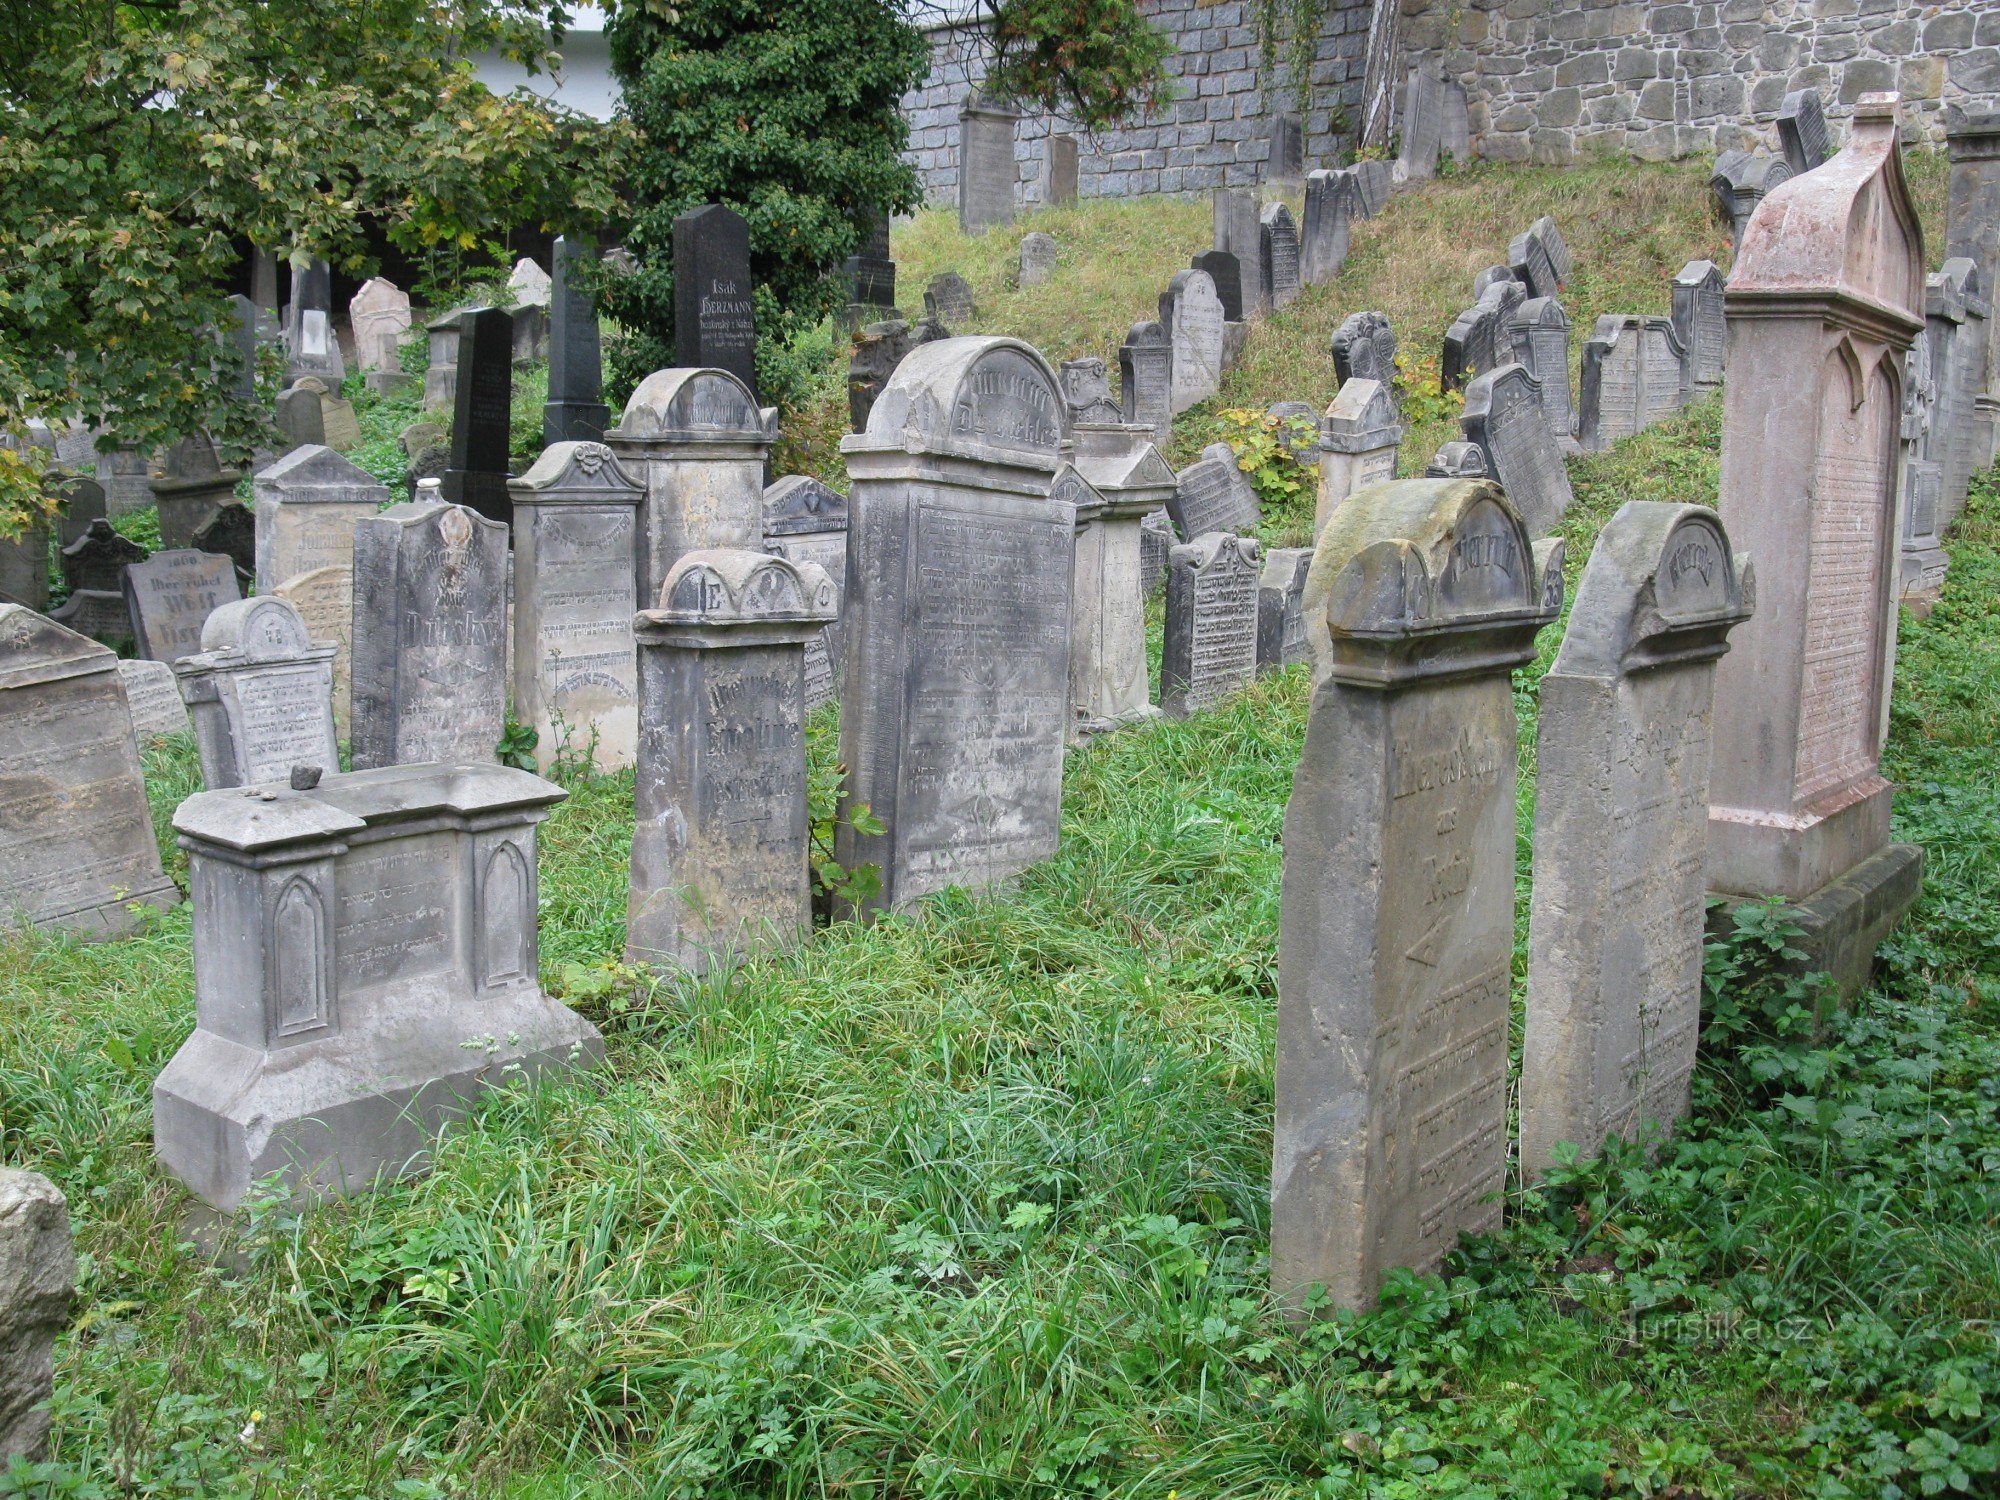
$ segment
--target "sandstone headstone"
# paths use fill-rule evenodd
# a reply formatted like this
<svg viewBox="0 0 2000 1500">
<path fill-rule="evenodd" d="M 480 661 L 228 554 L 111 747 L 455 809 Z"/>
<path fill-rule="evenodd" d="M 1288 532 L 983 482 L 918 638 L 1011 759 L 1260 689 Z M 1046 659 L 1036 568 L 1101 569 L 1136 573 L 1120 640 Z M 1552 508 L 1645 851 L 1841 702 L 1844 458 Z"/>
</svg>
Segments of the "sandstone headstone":
<svg viewBox="0 0 2000 1500">
<path fill-rule="evenodd" d="M 1256 636 L 1256 665 L 1259 672 L 1277 670 L 1309 659 L 1303 604 L 1304 587 L 1312 556 L 1312 548 L 1271 549 L 1265 556 L 1259 577 Z"/>
<path fill-rule="evenodd" d="M 131 905 L 171 906 L 179 900 L 177 888 L 163 873 L 142 777 L 131 717 L 112 651 L 18 605 L 0 605 L 0 914 L 47 928 L 75 928 L 90 936 L 122 936 L 137 924 Z"/>
<path fill-rule="evenodd" d="M 1263 549 L 1258 541 L 1224 532 L 1209 532 L 1171 550 L 1167 578 L 1165 631 L 1160 680 L 1161 709 L 1170 716 L 1181 717 L 1216 704 L 1254 679 L 1257 667 L 1258 591 Z"/>
<path fill-rule="evenodd" d="M 123 589 L 132 618 L 138 653 L 143 658 L 171 663 L 202 648 L 203 626 L 215 609 L 241 598 L 233 564 L 227 557 L 186 548 L 158 552 L 124 569 Z"/>
<path fill-rule="evenodd" d="M 351 568 L 354 528 L 359 520 L 373 515 L 390 499 L 389 489 L 350 461 L 322 445 L 297 449 L 256 475 L 254 482 L 256 517 L 256 585 L 259 593 L 268 593 L 293 577 L 327 567 Z"/>
<path fill-rule="evenodd" d="M 972 288 L 965 278 L 954 271 L 947 271 L 931 279 L 926 294 L 926 305 L 952 330 L 965 330 L 977 319 L 977 309 Z"/>
<path fill-rule="evenodd" d="M 1120 392 L 1121 414 L 1124 424 L 1148 427 L 1156 444 L 1170 441 L 1172 426 L 1172 348 L 1166 332 L 1158 321 L 1147 320 L 1133 324 L 1120 350 L 1121 388 Z"/>
<path fill-rule="evenodd" d="M 753 952 L 793 947 L 810 929 L 803 657 L 805 644 L 831 624 L 837 606 L 834 584 L 820 568 L 745 549 L 691 551 L 676 563 L 656 604 L 633 621 L 640 657 L 641 711 L 625 961 L 635 965 L 677 965 L 699 972 Z"/>
<path fill-rule="evenodd" d="M 1088 427 L 1076 430 L 1075 473 L 1058 476 L 1054 497 L 1076 507 L 1077 527 L 1072 592 L 1070 699 L 1078 731 L 1092 734 L 1157 715 L 1151 702 L 1146 639 L 1143 545 L 1144 523 L 1172 494 L 1176 478 L 1143 429 Z"/>
<path fill-rule="evenodd" d="M 1215 189 L 1212 198 L 1213 249 L 1233 254 L 1239 265 L 1239 289 L 1236 300 L 1238 312 L 1231 322 L 1270 311 L 1268 291 L 1261 274 L 1262 256 L 1261 199 L 1256 187 L 1227 187 Z M 1197 268 L 1216 274 L 1214 267 L 1197 264 Z M 1231 297 L 1222 291 L 1225 308 L 1230 307 Z"/>
<path fill-rule="evenodd" d="M 1540 384 L 1521 364 L 1511 363 L 1475 379 L 1467 387 L 1461 426 L 1466 439 L 1484 451 L 1490 476 L 1502 485 L 1534 540 L 1554 532 L 1573 501 L 1573 494 L 1562 454 L 1547 424 Z"/>
<path fill-rule="evenodd" d="M 837 696 L 839 675 L 844 661 L 844 640 L 839 613 L 846 597 L 847 499 L 813 477 L 791 474 L 765 489 L 763 551 L 797 564 L 811 563 L 824 571 L 833 584 L 836 620 L 808 637 L 805 648 L 805 707 L 809 715 Z"/>
<path fill-rule="evenodd" d="M 1540 683 L 1527 1007 L 1520 1091 L 1520 1161 L 1531 1176 L 1547 1170 L 1563 1142 L 1594 1158 L 1611 1136 L 1635 1139 L 1686 1116 L 1702 1003 L 1709 754 L 1717 659 L 1727 650 L 1727 636 L 1755 607 L 1749 564 L 1736 561 L 1714 512 L 1692 506 L 1630 501 L 1602 529 L 1580 581 L 1559 655 Z"/>
<path fill-rule="evenodd" d="M 1600 316 L 1582 351 L 1577 437 L 1585 451 L 1599 451 L 1621 438 L 1640 432 L 1686 405 L 1690 393 L 1689 361 L 1670 318 L 1609 314 Z"/>
<path fill-rule="evenodd" d="M 1395 478 L 1396 463 L 1404 431 L 1385 382 L 1356 376 L 1345 381 L 1321 421 L 1319 439 L 1319 481 L 1314 523 L 1314 537 L 1318 536 L 1335 508 L 1355 492 Z"/>
<path fill-rule="evenodd" d="M 1283 309 L 1297 298 L 1300 287 L 1299 244 L 1297 230 L 1288 206 L 1281 201 L 1264 206 L 1260 214 L 1260 276 L 1263 298 L 1272 309 Z"/>
<path fill-rule="evenodd" d="M 1088 357 L 1063 362 L 1058 375 L 1071 424 L 1118 425 L 1123 423 L 1123 412 L 1112 396 L 1106 364 L 1101 358 Z"/>
<path fill-rule="evenodd" d="M 1222 304 L 1225 322 L 1239 324 L 1243 321 L 1245 302 L 1242 264 L 1234 254 L 1223 250 L 1210 250 L 1194 256 L 1190 268 L 1208 274 Z M 1254 303 L 1254 292 L 1250 300 Z"/>
<path fill-rule="evenodd" d="M 1284 824 L 1272 1210 L 1273 1292 L 1301 1314 L 1309 1286 L 1324 1286 L 1334 1308 L 1369 1308 L 1388 1269 L 1434 1270 L 1462 1234 L 1497 1227 L 1506 1180 L 1509 999 L 1514 935 L 1517 727 L 1511 672 L 1533 659 L 1535 637 L 1561 610 L 1561 543 L 1535 547 L 1498 487 L 1487 482 L 1410 480 L 1365 490 L 1339 511 L 1319 539 L 1303 605 L 1319 684 Z"/>
<path fill-rule="evenodd" d="M 153 1085 L 153 1139 L 162 1166 L 213 1208 L 233 1212 L 256 1182 L 275 1175 L 295 1201 L 349 1195 L 426 1168 L 438 1133 L 487 1089 L 602 1060 L 596 1029 L 539 989 L 536 826 L 565 793 L 531 773 L 490 765 L 404 766 L 325 776 L 309 791 L 276 784 L 201 793 L 180 805 L 173 822 L 188 853 L 195 928 L 196 1028 Z"/>
<path fill-rule="evenodd" d="M 1170 407 L 1175 415 L 1217 394 L 1221 385 L 1224 313 L 1212 281 L 1203 271 L 1189 270 L 1176 273 L 1159 299 L 1160 325 L 1170 340 Z"/>
<path fill-rule="evenodd" d="M 1178 472 L 1175 492 L 1165 503 L 1179 537 L 1190 542 L 1210 532 L 1252 532 L 1263 520 L 1257 494 L 1228 444 L 1217 442 L 1203 449 L 1199 461 Z"/>
<path fill-rule="evenodd" d="M 1056 132 L 1047 138 L 1046 201 L 1050 206 L 1067 206 L 1077 202 L 1079 190 L 1079 144 L 1075 136 Z"/>
<path fill-rule="evenodd" d="M 1018 284 L 1023 287 L 1035 285 L 1047 280 L 1053 273 L 1057 262 L 1057 246 L 1053 235 L 1036 230 L 1024 236 L 1019 249 Z"/>
<path fill-rule="evenodd" d="M 454 311 L 429 323 L 426 329 L 428 341 L 428 359 L 422 403 L 425 410 L 455 410 L 458 367 L 458 347 L 461 312 Z"/>
<path fill-rule="evenodd" d="M 709 204 L 676 217 L 673 224 L 673 254 L 675 270 L 675 353 L 677 367 L 727 370 L 755 398 L 758 387 L 755 368 L 756 330 L 748 225 L 744 218 L 726 207 Z"/>
<path fill-rule="evenodd" d="M 339 769 L 332 705 L 333 641 L 312 641 L 296 608 L 282 596 L 259 597 L 223 605 L 208 618 L 199 649 L 175 662 L 179 690 L 192 715 L 206 785 L 210 790 L 287 780 L 294 766 L 311 766 L 328 773 Z"/>
<path fill-rule="evenodd" d="M 510 448 L 513 377 L 513 320 L 504 309 L 478 307 L 460 313 L 457 342 L 458 372 L 455 382 L 455 407 L 450 444 L 450 462 L 442 477 L 442 494 L 447 502 L 469 506 L 485 518 L 504 525 L 512 521 L 507 486 Z"/>
<path fill-rule="evenodd" d="M 561 235 L 554 240 L 550 310 L 549 393 L 544 408 L 544 444 L 600 440 L 611 419 L 602 397 L 602 355 L 600 327 L 595 306 L 577 283 L 576 268 L 590 257 L 589 243 Z"/>
<path fill-rule="evenodd" d="M 1800 89 L 1786 95 L 1779 109 L 1776 124 L 1785 162 L 1793 176 L 1821 167 L 1833 154 L 1832 139 L 1819 94 L 1816 89 Z"/>
<path fill-rule="evenodd" d="M 164 661 L 120 660 L 118 670 L 123 683 L 137 743 L 142 750 L 157 739 L 190 731 L 189 716 L 175 681 L 174 668 Z"/>
<path fill-rule="evenodd" d="M 46 1456 L 54 1382 L 53 1352 L 56 1339 L 68 1323 L 75 1277 L 75 1259 L 65 1198 L 45 1177 L 23 1170 L 0 1167 L 0 1470 L 11 1466 L 16 1459 L 34 1462 Z"/>
<path fill-rule="evenodd" d="M 967 97 L 960 111 L 960 148 L 958 205 L 961 231 L 974 236 L 990 228 L 1013 223 L 1016 179 L 1015 136 L 1019 115 L 1014 109 L 973 91 Z"/>
<path fill-rule="evenodd" d="M 1351 223 L 1357 211 L 1358 190 L 1351 170 L 1315 170 L 1306 176 L 1304 208 L 1300 234 L 1300 275 L 1303 285 L 1323 285 L 1333 280 L 1344 264 L 1351 242 Z"/>
<path fill-rule="evenodd" d="M 1397 341 L 1387 316 L 1375 310 L 1350 314 L 1336 329 L 1329 342 L 1338 383 L 1341 387 L 1354 380 L 1371 380 L 1380 383 L 1393 405 Z"/>
<path fill-rule="evenodd" d="M 553 278 L 531 257 L 522 257 L 516 261 L 506 284 L 510 305 L 549 307 L 553 294 Z"/>
<path fill-rule="evenodd" d="M 325 445 L 344 451 L 358 446 L 361 440 L 359 424 L 352 403 L 339 396 L 337 387 L 330 388 L 319 376 L 307 375 L 299 378 L 291 389 L 298 392 L 308 392 L 320 403 L 320 425 Z"/>
<path fill-rule="evenodd" d="M 1569 365 L 1570 320 L 1559 301 L 1553 297 L 1531 298 L 1519 304 L 1508 327 L 1512 360 L 1526 368 L 1538 384 L 1544 419 L 1550 435 L 1561 446 L 1574 446 L 1574 414 L 1571 396 Z"/>
<path fill-rule="evenodd" d="M 412 326 L 410 296 L 386 278 L 376 277 L 365 283 L 350 301 L 349 315 L 354 337 L 359 368 L 371 375 L 387 373 L 401 376 L 400 345 Z"/>
<path fill-rule="evenodd" d="M 324 567 L 292 577 L 272 590 L 270 595 L 290 602 L 303 620 L 310 639 L 331 641 L 335 647 L 332 664 L 332 704 L 337 738 L 348 740 L 351 726 L 352 645 L 354 595 L 352 566 Z"/>
<path fill-rule="evenodd" d="M 1063 406 L 1053 372 L 1033 348 L 1006 338 L 962 338 L 926 345 L 905 360 L 874 407 L 867 432 L 842 440 L 851 482 L 847 653 L 842 694 L 841 755 L 848 768 L 845 808 L 865 804 L 886 827 L 884 834 L 862 834 L 844 812 L 837 831 L 836 856 L 848 870 L 870 862 L 882 872 L 878 905 L 891 909 L 952 884 L 984 888 L 1055 852 L 1068 707 L 1070 590 L 1074 518 L 1050 493 L 1065 435 Z"/>
<path fill-rule="evenodd" d="M 1712 261 L 1698 260 L 1687 263 L 1675 277 L 1672 290 L 1672 320 L 1674 331 L 1687 358 L 1691 399 L 1705 396 L 1723 384 L 1726 349 L 1724 301 L 1724 277 Z"/>
</svg>

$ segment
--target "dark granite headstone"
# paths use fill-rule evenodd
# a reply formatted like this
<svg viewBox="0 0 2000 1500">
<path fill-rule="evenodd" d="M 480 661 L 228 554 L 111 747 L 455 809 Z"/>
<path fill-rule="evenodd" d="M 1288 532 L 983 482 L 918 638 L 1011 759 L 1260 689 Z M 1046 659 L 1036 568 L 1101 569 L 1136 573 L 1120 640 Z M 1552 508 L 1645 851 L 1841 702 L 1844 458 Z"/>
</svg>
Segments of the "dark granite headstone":
<svg viewBox="0 0 2000 1500">
<path fill-rule="evenodd" d="M 860 251 L 846 260 L 844 270 L 849 282 L 851 301 L 872 308 L 895 308 L 896 267 L 890 253 L 889 220 L 887 215 L 870 210 L 866 212 L 864 238 Z"/>
<path fill-rule="evenodd" d="M 1456 439 L 1441 445 L 1425 470 L 1425 478 L 1487 478 L 1489 471 L 1486 455 L 1477 443 Z"/>
<path fill-rule="evenodd" d="M 505 525 L 511 521 L 511 502 L 507 490 L 511 429 L 513 327 L 511 315 L 502 309 L 484 308 L 465 311 L 459 318 L 455 414 L 451 437 L 450 462 L 442 478 L 442 494 L 447 502 L 469 506 L 487 518 Z"/>
<path fill-rule="evenodd" d="M 1181 539 L 1192 541 L 1210 532 L 1245 532 L 1254 530 L 1261 522 L 1261 510 L 1255 490 L 1228 445 L 1220 442 L 1205 447 L 1199 460 L 1178 472 L 1175 496 L 1168 501 L 1168 512 Z"/>
<path fill-rule="evenodd" d="M 1831 135 L 1818 91 L 1810 88 L 1793 91 L 1786 95 L 1780 106 L 1776 124 L 1784 157 L 1791 174 L 1795 176 L 1814 169 L 1823 164 L 1834 154 Z"/>
<path fill-rule="evenodd" d="M 255 515 L 247 505 L 233 503 L 220 506 L 205 524 L 195 532 L 191 544 L 198 551 L 228 556 L 237 572 L 240 583 L 248 584 L 255 578 Z"/>
<path fill-rule="evenodd" d="M 955 271 L 947 271 L 933 278 L 926 291 L 926 310 L 937 315 L 954 334 L 968 332 L 978 313 L 973 290 L 967 281 Z"/>
<path fill-rule="evenodd" d="M 57 524 L 58 546 L 66 547 L 84 536 L 92 522 L 108 518 L 105 490 L 95 479 L 85 476 L 51 476 L 47 482 L 53 485 L 60 497 L 61 507 Z"/>
<path fill-rule="evenodd" d="M 1512 279 L 1487 286 L 1476 302 L 1456 319 L 1445 336 L 1441 364 L 1442 382 L 1447 389 L 1461 389 L 1468 380 L 1497 367 L 1511 351 L 1507 347 L 1506 328 L 1516 307 L 1525 299 L 1526 287 Z"/>
<path fill-rule="evenodd" d="M 1222 532 L 1209 532 L 1172 549 L 1167 576 L 1166 621 L 1160 680 L 1161 709 L 1178 718 L 1215 704 L 1254 679 L 1257 667 L 1258 599 L 1262 549 L 1256 540 Z"/>
<path fill-rule="evenodd" d="M 1244 316 L 1244 301 L 1241 263 L 1233 253 L 1223 250 L 1209 250 L 1193 257 L 1190 268 L 1208 273 L 1222 303 L 1225 322 L 1240 323 Z"/>
<path fill-rule="evenodd" d="M 1526 368 L 1539 384 L 1546 423 L 1552 436 L 1560 443 L 1573 440 L 1574 416 L 1569 373 L 1570 322 L 1559 301 L 1553 297 L 1536 297 L 1519 304 L 1509 324 L 1512 359 Z"/>
<path fill-rule="evenodd" d="M 226 556 L 187 549 L 161 550 L 124 570 L 123 587 L 141 657 L 171 663 L 202 649 L 202 628 L 216 608 L 240 599 L 234 564 Z"/>
<path fill-rule="evenodd" d="M 594 305 L 575 283 L 574 266 L 589 257 L 588 244 L 564 236 L 554 239 L 550 318 L 548 398 L 544 410 L 544 442 L 547 446 L 566 441 L 594 441 L 600 439 L 611 418 L 602 397 L 602 355 L 599 322 Z"/>
<path fill-rule="evenodd" d="M 736 376 L 755 395 L 758 391 L 755 368 L 756 332 L 748 222 L 724 206 L 709 204 L 678 216 L 673 220 L 673 254 L 675 273 L 675 357 L 677 366 L 719 368 Z"/>
<path fill-rule="evenodd" d="M 124 569 L 129 565 L 145 561 L 148 550 L 115 530 L 107 519 L 99 518 L 91 522 L 81 537 L 61 550 L 59 567 L 70 591 L 97 591 L 118 594 L 121 590 Z"/>
<path fill-rule="evenodd" d="M 1469 382 L 1461 424 L 1466 440 L 1483 449 L 1491 475 L 1502 485 L 1533 539 L 1553 533 L 1574 499 L 1562 454 L 1548 425 L 1539 382 L 1523 365 L 1510 362 Z"/>
</svg>

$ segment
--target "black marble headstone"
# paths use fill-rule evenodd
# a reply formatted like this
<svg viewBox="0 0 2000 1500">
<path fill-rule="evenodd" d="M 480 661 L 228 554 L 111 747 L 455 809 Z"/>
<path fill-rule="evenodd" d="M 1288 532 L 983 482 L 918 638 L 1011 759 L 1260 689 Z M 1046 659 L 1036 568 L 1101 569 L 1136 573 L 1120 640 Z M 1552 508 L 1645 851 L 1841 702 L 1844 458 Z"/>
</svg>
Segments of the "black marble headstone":
<svg viewBox="0 0 2000 1500">
<path fill-rule="evenodd" d="M 599 323 L 594 304 L 575 284 L 572 265 L 589 257 L 589 246 L 567 237 L 554 240 L 549 343 L 549 395 L 544 411 L 544 443 L 599 440 L 610 421 L 608 409 L 602 398 L 602 356 Z"/>
<path fill-rule="evenodd" d="M 513 507 L 507 488 L 511 417 L 513 334 L 512 317 L 504 310 L 480 307 L 460 314 L 455 408 L 449 463 L 442 477 L 442 498 L 471 507 L 487 518 L 510 525 Z"/>
<path fill-rule="evenodd" d="M 852 302 L 875 307 L 891 308 L 895 306 L 895 264 L 890 254 L 889 221 L 888 216 L 871 210 L 866 217 L 863 242 L 859 252 L 846 260 L 844 268 L 850 283 Z"/>
<path fill-rule="evenodd" d="M 675 355 L 678 366 L 720 368 L 736 376 L 755 394 L 758 390 L 755 374 L 756 329 L 747 222 L 727 207 L 710 204 L 677 216 L 673 222 L 675 285 Z"/>
</svg>

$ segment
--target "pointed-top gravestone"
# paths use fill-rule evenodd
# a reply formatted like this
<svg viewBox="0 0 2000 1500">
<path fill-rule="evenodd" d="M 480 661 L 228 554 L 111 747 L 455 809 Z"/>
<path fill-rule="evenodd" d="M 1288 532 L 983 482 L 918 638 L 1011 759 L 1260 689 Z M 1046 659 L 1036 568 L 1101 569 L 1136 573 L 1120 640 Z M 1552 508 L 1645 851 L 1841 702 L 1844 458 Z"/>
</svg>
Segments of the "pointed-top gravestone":
<svg viewBox="0 0 2000 1500">
<path fill-rule="evenodd" d="M 1344 263 L 1350 247 L 1352 219 L 1356 216 L 1358 190 L 1351 170 L 1316 170 L 1307 175 L 1303 216 L 1300 232 L 1300 278 L 1304 285 L 1323 285 L 1334 279 Z"/>
<path fill-rule="evenodd" d="M 1319 485 L 1314 524 L 1316 538 L 1335 508 L 1351 494 L 1394 477 L 1403 428 L 1387 385 L 1378 380 L 1358 377 L 1345 381 L 1319 424 Z"/>
<path fill-rule="evenodd" d="M 1808 88 L 1794 91 L 1786 95 L 1780 107 L 1776 122 L 1784 159 L 1792 175 L 1796 176 L 1821 166 L 1833 153 L 1831 134 L 1818 90 Z"/>
<path fill-rule="evenodd" d="M 337 649 L 333 641 L 313 641 L 296 607 L 282 596 L 263 596 L 222 605 L 204 623 L 199 650 L 174 663 L 180 690 L 191 710 L 206 784 L 211 790 L 288 779 L 295 766 L 311 766 L 328 773 L 339 769 L 332 703 L 332 661 Z"/>
<path fill-rule="evenodd" d="M 507 283 L 510 305 L 519 307 L 530 306 L 546 308 L 550 306 L 553 290 L 552 277 L 532 258 L 522 257 L 515 263 Z"/>
<path fill-rule="evenodd" d="M 1171 348 L 1170 401 L 1172 412 L 1178 414 L 1215 395 L 1220 389 L 1224 336 L 1223 309 L 1210 278 L 1203 271 L 1191 270 L 1176 273 L 1159 299 L 1160 323 L 1167 334 Z"/>
<path fill-rule="evenodd" d="M 1329 340 L 1337 380 L 1342 387 L 1351 380 L 1371 380 L 1380 383 L 1394 401 L 1395 361 L 1398 343 L 1386 314 L 1374 311 L 1351 313 L 1337 328 Z"/>
<path fill-rule="evenodd" d="M 1120 350 L 1121 389 L 1120 394 L 1121 411 L 1124 423 L 1147 427 L 1159 445 L 1170 441 L 1172 426 L 1172 348 L 1165 331 L 1158 321 L 1146 320 L 1133 324 Z"/>
<path fill-rule="evenodd" d="M 505 310 L 482 307 L 459 314 L 454 416 L 448 466 L 442 478 L 442 494 L 447 502 L 468 505 L 487 519 L 504 524 L 511 522 L 511 504 L 506 491 L 511 443 L 511 403 L 513 384 L 513 320 Z"/>
<path fill-rule="evenodd" d="M 1466 440 L 1484 451 L 1490 475 L 1502 485 L 1534 540 L 1555 531 L 1574 498 L 1562 455 L 1547 424 L 1539 381 L 1522 365 L 1511 362 L 1468 383 L 1461 424 Z"/>
<path fill-rule="evenodd" d="M 258 593 L 268 593 L 293 577 L 325 567 L 352 567 L 353 529 L 358 520 L 374 514 L 389 500 L 389 489 L 349 460 L 322 445 L 297 449 L 260 472 L 255 478 L 256 582 Z"/>
<path fill-rule="evenodd" d="M 676 217 L 673 222 L 673 259 L 675 271 L 675 363 L 682 368 L 712 367 L 728 371 L 755 397 L 758 390 L 755 366 L 757 336 L 748 225 L 744 217 L 725 207 L 711 203 Z"/>
<path fill-rule="evenodd" d="M 561 235 L 554 240 L 550 314 L 549 392 L 543 419 L 544 444 L 600 440 L 609 422 L 609 411 L 602 398 L 602 355 L 600 326 L 594 304 L 577 284 L 576 267 L 590 257 L 589 243 Z"/>
<path fill-rule="evenodd" d="M 990 228 L 1013 223 L 1017 174 L 1015 136 L 1020 115 L 1014 108 L 975 91 L 967 95 L 960 111 L 959 214 L 962 233 L 980 235 Z"/>
<path fill-rule="evenodd" d="M 1569 370 L 1570 321 L 1559 301 L 1553 297 L 1536 297 L 1519 304 L 1509 325 L 1511 359 L 1525 367 L 1538 383 L 1546 426 L 1559 445 L 1573 444 L 1574 417 Z"/>
<path fill-rule="evenodd" d="M 1706 395 L 1723 383 L 1726 347 L 1726 323 L 1724 309 L 1724 276 L 1711 260 L 1694 260 L 1685 265 L 1675 277 L 1672 289 L 1672 320 L 1677 337 L 1687 357 L 1691 396 Z"/>
<path fill-rule="evenodd" d="M 1210 250 L 1193 256 L 1191 268 L 1209 275 L 1223 308 L 1223 316 L 1226 322 L 1241 323 L 1244 315 L 1242 264 L 1235 255 L 1223 250 Z"/>
<path fill-rule="evenodd" d="M 1298 233 L 1288 206 L 1281 201 L 1264 206 L 1260 216 L 1260 278 L 1264 298 L 1273 309 L 1283 309 L 1298 297 L 1300 286 Z"/>
<path fill-rule="evenodd" d="M 123 589 L 133 624 L 138 654 L 146 659 L 172 663 L 203 648 L 203 629 L 213 611 L 240 598 L 233 564 L 227 557 L 185 548 L 160 551 L 123 569 Z"/>
</svg>

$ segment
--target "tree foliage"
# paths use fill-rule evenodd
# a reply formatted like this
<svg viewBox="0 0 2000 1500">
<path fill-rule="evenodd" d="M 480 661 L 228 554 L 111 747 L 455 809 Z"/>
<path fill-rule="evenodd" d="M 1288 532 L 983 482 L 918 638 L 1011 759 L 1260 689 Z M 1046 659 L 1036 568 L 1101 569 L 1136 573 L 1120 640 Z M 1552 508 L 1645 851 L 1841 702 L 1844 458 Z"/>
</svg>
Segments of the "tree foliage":
<svg viewBox="0 0 2000 1500">
<path fill-rule="evenodd" d="M 1140 14 L 1132 0 L 1003 0 L 995 8 L 990 29 L 993 56 L 985 86 L 995 94 L 1058 113 L 1078 125 L 1093 131 L 1116 123 L 1150 107 L 1165 92 L 1162 64 L 1173 48 L 1169 37 Z"/>
</svg>

